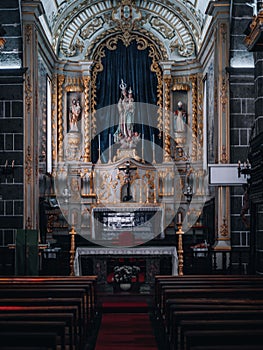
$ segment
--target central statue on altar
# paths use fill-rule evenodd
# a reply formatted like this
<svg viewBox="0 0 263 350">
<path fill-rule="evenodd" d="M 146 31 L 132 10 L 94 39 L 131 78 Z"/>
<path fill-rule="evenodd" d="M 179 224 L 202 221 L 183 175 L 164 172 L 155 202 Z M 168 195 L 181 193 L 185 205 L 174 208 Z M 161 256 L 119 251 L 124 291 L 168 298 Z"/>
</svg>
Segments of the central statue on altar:
<svg viewBox="0 0 263 350">
<path fill-rule="evenodd" d="M 126 155 L 130 155 L 136 158 L 135 148 L 137 144 L 140 139 L 140 135 L 138 132 L 134 132 L 134 124 L 135 104 L 131 87 L 129 89 L 127 93 L 127 85 L 122 78 L 120 86 L 121 92 L 121 96 L 118 102 L 119 122 L 118 127 L 114 134 L 114 143 L 119 144 L 119 148 L 116 156 L 119 160 L 121 153 Z M 129 149 L 134 151 L 130 152 L 128 151 Z"/>
</svg>

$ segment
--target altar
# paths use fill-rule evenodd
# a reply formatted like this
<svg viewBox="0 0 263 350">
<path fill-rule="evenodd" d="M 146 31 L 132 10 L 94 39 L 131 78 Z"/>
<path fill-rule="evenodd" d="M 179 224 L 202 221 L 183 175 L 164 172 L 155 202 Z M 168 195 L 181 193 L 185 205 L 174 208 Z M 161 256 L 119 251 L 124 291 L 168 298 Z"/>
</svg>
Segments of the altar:
<svg viewBox="0 0 263 350">
<path fill-rule="evenodd" d="M 129 261 L 136 265 L 140 264 L 144 266 L 145 274 L 141 289 L 148 290 L 154 287 L 154 281 L 155 275 L 162 273 L 162 264 L 167 269 L 165 274 L 178 275 L 178 262 L 177 251 L 175 247 L 167 246 L 159 247 L 143 246 L 145 247 L 138 246 L 140 247 L 133 247 L 129 248 L 123 247 L 110 248 L 102 247 L 78 247 L 76 250 L 74 262 L 74 272 L 76 276 L 80 276 L 92 273 L 98 275 L 98 290 L 108 290 L 111 288 L 108 282 L 107 277 L 112 271 L 114 260 L 116 265 L 126 263 Z M 85 267 L 85 261 L 89 266 L 90 270 L 88 272 Z M 169 270 L 167 268 L 171 266 Z"/>
<path fill-rule="evenodd" d="M 159 234 L 161 238 L 164 238 L 163 231 L 164 233 L 164 211 L 162 206 L 156 205 L 144 205 L 140 204 L 136 206 L 135 204 L 131 205 L 127 203 L 125 206 L 121 205 L 115 205 L 105 209 L 105 206 L 98 206 L 92 209 L 92 240 L 103 240 L 108 247 L 114 245 L 116 240 L 119 239 L 121 233 L 126 232 L 131 232 L 136 242 L 143 242 L 151 240 Z"/>
</svg>

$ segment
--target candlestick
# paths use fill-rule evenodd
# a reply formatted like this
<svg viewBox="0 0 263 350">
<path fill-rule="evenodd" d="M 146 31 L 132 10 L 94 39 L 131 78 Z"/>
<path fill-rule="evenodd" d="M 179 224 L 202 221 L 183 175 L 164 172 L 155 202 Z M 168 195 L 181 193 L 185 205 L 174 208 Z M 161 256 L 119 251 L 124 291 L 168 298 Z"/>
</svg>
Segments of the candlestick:
<svg viewBox="0 0 263 350">
<path fill-rule="evenodd" d="M 75 275 L 74 270 L 75 251 L 75 238 L 76 232 L 73 225 L 72 225 L 71 229 L 69 233 L 71 237 L 70 248 L 70 252 L 69 250 L 70 256 L 70 276 L 74 276 Z"/>
<path fill-rule="evenodd" d="M 183 240 L 182 238 L 184 233 L 182 230 L 182 224 L 178 224 L 178 230 L 176 233 L 178 236 L 178 250 L 177 248 L 178 256 L 178 274 L 179 276 L 183 276 L 184 259 Z"/>
</svg>

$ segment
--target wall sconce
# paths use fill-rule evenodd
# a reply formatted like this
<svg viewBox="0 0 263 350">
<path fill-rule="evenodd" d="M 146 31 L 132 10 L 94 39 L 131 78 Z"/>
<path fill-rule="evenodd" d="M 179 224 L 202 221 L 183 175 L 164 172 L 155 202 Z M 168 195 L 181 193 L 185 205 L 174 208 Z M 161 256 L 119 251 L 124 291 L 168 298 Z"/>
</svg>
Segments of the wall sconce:
<svg viewBox="0 0 263 350">
<path fill-rule="evenodd" d="M 0 38 L 0 50 L 3 50 L 4 48 L 4 44 L 5 46 L 6 40 L 4 38 Z"/>
<path fill-rule="evenodd" d="M 70 198 L 71 198 L 71 193 L 69 189 L 68 188 L 64 188 L 62 195 L 63 195 L 65 202 L 66 203 L 68 203 Z"/>
<path fill-rule="evenodd" d="M 6 160 L 5 164 L 2 170 L 2 172 L 5 177 L 6 180 L 10 175 L 13 179 L 14 177 L 14 165 L 15 161 L 13 159 L 11 165 L 8 164 L 8 160 Z"/>
<path fill-rule="evenodd" d="M 191 186 L 189 181 L 189 177 L 192 172 L 191 164 L 189 160 L 189 155 L 188 158 L 186 162 L 186 170 L 185 168 L 186 176 L 186 188 L 184 192 L 185 198 L 186 196 L 186 200 L 189 204 L 191 202 L 193 194 L 192 186 Z"/>
<path fill-rule="evenodd" d="M 251 171 L 251 163 L 250 165 L 248 158 L 247 161 L 244 162 L 242 166 L 240 159 L 238 162 L 238 178 L 242 177 L 241 176 L 241 174 L 244 175 L 244 178 L 248 177 L 246 176 L 250 177 Z"/>
<path fill-rule="evenodd" d="M 184 192 L 184 196 L 186 197 L 186 201 L 189 203 L 191 202 L 193 194 L 192 188 L 190 184 L 189 183 L 189 179 L 187 179 L 187 183 L 186 190 Z"/>
</svg>

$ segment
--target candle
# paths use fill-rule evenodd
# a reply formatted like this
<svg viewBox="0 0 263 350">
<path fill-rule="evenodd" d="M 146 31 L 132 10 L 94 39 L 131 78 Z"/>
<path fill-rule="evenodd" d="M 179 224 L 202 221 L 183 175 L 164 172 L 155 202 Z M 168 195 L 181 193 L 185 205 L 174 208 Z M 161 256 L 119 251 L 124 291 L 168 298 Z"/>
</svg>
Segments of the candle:
<svg viewBox="0 0 263 350">
<path fill-rule="evenodd" d="M 5 168 L 7 168 L 8 164 L 8 160 L 6 160 L 5 164 Z"/>
<path fill-rule="evenodd" d="M 14 162 L 16 161 L 12 160 L 12 169 L 14 166 Z"/>
<path fill-rule="evenodd" d="M 98 147 L 100 151 L 100 134 L 98 136 L 98 145 L 99 147 Z"/>
<path fill-rule="evenodd" d="M 177 219 L 178 224 L 181 224 L 182 222 L 182 213 L 180 212 L 178 212 Z"/>
<path fill-rule="evenodd" d="M 153 133 L 153 152 L 155 149 L 155 135 Z"/>
<path fill-rule="evenodd" d="M 75 216 L 73 211 L 71 214 L 71 225 L 74 225 L 75 221 L 74 223 L 75 220 L 74 219 Z"/>
<path fill-rule="evenodd" d="M 142 134 L 142 159 L 144 159 L 144 134 Z"/>
<path fill-rule="evenodd" d="M 109 162 L 111 162 L 111 134 L 109 134 Z"/>
</svg>

